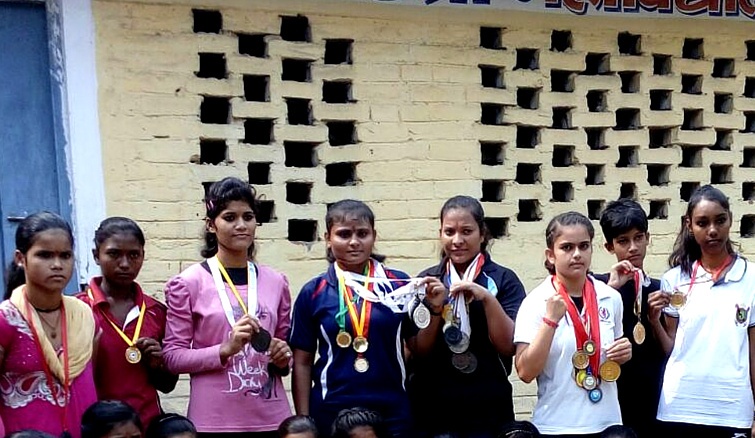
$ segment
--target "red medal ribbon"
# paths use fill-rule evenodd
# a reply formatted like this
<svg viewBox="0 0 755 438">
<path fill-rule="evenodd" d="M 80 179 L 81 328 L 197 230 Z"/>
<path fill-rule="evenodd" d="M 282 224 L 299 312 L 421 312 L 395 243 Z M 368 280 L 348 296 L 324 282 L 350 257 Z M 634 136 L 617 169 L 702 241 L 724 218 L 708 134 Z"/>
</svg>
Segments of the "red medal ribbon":
<svg viewBox="0 0 755 438">
<path fill-rule="evenodd" d="M 634 269 L 633 277 L 635 285 L 635 302 L 641 293 L 642 288 L 640 271 L 638 269 Z"/>
<path fill-rule="evenodd" d="M 714 283 L 718 280 L 718 278 L 721 274 L 729 265 L 732 261 L 733 257 L 729 255 L 722 265 L 711 274 L 712 279 Z M 698 268 L 701 266 L 701 261 L 699 260 L 695 263 L 687 294 L 688 299 L 696 280 Z"/>
<path fill-rule="evenodd" d="M 462 280 L 474 281 L 480 273 L 485 262 L 485 256 L 481 251 L 470 263 L 477 263 L 473 274 L 471 278 L 467 278 L 463 276 L 464 273 L 460 276 Z M 455 269 L 452 263 L 450 257 L 447 262 L 446 272 L 450 279 L 450 275 L 451 269 Z M 449 281 L 449 287 L 450 285 L 450 280 Z"/>
<path fill-rule="evenodd" d="M 369 323 L 371 314 L 372 302 L 362 299 L 362 306 L 359 318 L 357 316 L 356 305 L 353 292 L 350 287 L 344 285 L 344 292 L 346 295 L 346 300 L 354 331 L 356 336 L 367 339 L 369 330 Z M 372 260 L 368 260 L 368 266 L 369 270 L 367 275 L 370 279 L 374 277 L 375 268 Z M 373 282 L 369 282 L 366 286 L 368 290 L 372 290 L 373 286 Z"/>
<path fill-rule="evenodd" d="M 600 351 L 601 347 L 599 317 L 596 292 L 592 281 L 587 277 L 582 290 L 582 295 L 584 302 L 583 316 L 580 315 L 575 303 L 566 290 L 565 286 L 559 282 L 555 276 L 552 277 L 552 283 L 566 303 L 569 316 L 573 323 L 576 341 L 577 350 L 582 350 L 586 341 L 591 340 L 595 343 L 596 351 L 590 358 L 590 364 L 593 374 L 597 374 L 599 369 L 600 361 Z"/>
</svg>

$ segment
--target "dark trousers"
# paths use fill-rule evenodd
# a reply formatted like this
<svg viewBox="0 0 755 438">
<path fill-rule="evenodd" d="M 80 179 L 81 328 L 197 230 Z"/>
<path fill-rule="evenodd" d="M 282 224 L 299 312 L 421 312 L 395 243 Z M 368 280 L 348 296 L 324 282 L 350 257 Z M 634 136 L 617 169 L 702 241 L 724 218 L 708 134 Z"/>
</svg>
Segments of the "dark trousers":
<svg viewBox="0 0 755 438">
<path fill-rule="evenodd" d="M 661 426 L 661 432 L 657 435 L 666 438 L 683 438 L 694 437 L 717 438 L 751 438 L 751 428 L 746 428 L 742 429 L 738 428 L 715 426 L 701 425 L 685 423 L 664 422 L 660 422 Z"/>
</svg>

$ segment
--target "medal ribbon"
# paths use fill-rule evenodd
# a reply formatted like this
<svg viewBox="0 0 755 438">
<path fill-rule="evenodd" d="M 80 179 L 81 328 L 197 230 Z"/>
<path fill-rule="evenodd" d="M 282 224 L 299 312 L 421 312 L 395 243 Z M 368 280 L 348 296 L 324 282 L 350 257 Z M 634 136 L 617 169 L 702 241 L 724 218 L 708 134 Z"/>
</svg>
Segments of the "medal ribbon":
<svg viewBox="0 0 755 438">
<path fill-rule="evenodd" d="M 216 256 L 207 260 L 218 294 L 220 300 L 230 326 L 234 325 L 236 321 L 233 312 L 223 280 L 224 279 L 229 286 L 244 314 L 249 314 L 256 317 L 257 311 L 257 278 L 256 269 L 253 263 L 249 261 L 247 263 L 248 272 L 247 273 L 247 303 L 245 303 L 235 285 L 231 280 L 225 268 Z"/>
<path fill-rule="evenodd" d="M 138 339 L 142 327 L 144 316 L 146 312 L 146 300 L 143 300 L 140 309 L 134 334 L 132 339 L 129 339 L 125 333 L 105 312 L 98 308 L 98 310 L 104 318 L 108 321 L 115 331 L 116 331 L 129 347 L 133 347 Z M 93 302 L 94 298 L 90 288 L 87 292 L 88 296 Z"/>
<path fill-rule="evenodd" d="M 729 255 L 722 265 L 717 269 L 711 273 L 710 272 L 713 283 L 717 281 L 722 272 L 726 269 L 732 261 L 733 257 Z M 687 300 L 691 294 L 692 289 L 696 281 L 697 277 L 698 268 L 701 266 L 701 262 L 699 260 L 695 262 L 687 293 Z M 704 268 L 702 269 L 709 272 Z"/>
<path fill-rule="evenodd" d="M 461 277 L 449 258 L 446 269 L 448 275 L 449 287 L 454 284 L 464 281 L 469 281 L 473 282 L 481 272 L 485 259 L 483 253 L 478 253 L 477 255 L 466 269 L 464 273 Z M 459 320 L 459 329 L 466 335 L 471 336 L 471 326 L 469 318 L 468 309 L 466 305 L 465 298 L 463 294 L 451 299 L 453 307 L 453 316 Z"/>
<path fill-rule="evenodd" d="M 635 285 L 635 294 L 634 307 L 633 311 L 639 322 L 641 318 L 642 296 L 642 289 L 644 282 L 644 277 L 643 272 L 639 269 L 635 269 L 633 273 L 633 278 Z"/>
<path fill-rule="evenodd" d="M 355 300 L 355 296 L 352 292 L 350 288 L 345 285 L 345 281 L 342 276 L 339 276 L 339 286 L 343 283 L 343 295 L 345 295 L 345 300 L 348 307 L 348 312 L 350 316 L 356 337 L 360 337 L 367 338 L 369 329 L 369 321 L 371 313 L 372 303 L 370 301 L 363 299 L 360 313 L 358 317 Z M 365 268 L 369 276 L 373 276 L 375 267 L 371 259 Z"/>
<path fill-rule="evenodd" d="M 374 267 L 373 273 L 369 275 L 362 275 L 341 270 L 336 263 L 335 268 L 337 276 L 344 278 L 344 284 L 349 287 L 362 299 L 375 303 L 381 303 L 395 313 L 404 313 L 408 312 L 417 294 L 424 296 L 425 288 L 420 278 L 394 279 L 387 278 L 381 263 L 371 259 L 371 263 Z M 393 283 L 408 283 L 393 290 Z"/>
<path fill-rule="evenodd" d="M 583 287 L 582 294 L 584 302 L 583 316 L 580 315 L 574 302 L 566 290 L 565 286 L 559 282 L 555 276 L 552 277 L 552 283 L 567 305 L 567 312 L 573 323 L 576 341 L 577 350 L 582 350 L 584 344 L 587 340 L 591 340 L 595 343 L 596 351 L 589 359 L 593 374 L 597 374 L 599 369 L 601 353 L 600 352 L 601 348 L 600 331 L 598 309 L 596 292 L 593 284 L 591 280 L 587 277 Z"/>
</svg>

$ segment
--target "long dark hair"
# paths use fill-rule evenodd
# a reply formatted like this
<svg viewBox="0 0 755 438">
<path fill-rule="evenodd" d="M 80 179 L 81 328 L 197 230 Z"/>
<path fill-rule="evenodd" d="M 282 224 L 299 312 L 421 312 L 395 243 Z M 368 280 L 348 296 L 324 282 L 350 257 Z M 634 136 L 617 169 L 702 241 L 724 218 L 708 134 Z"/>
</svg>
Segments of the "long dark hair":
<svg viewBox="0 0 755 438">
<path fill-rule="evenodd" d="M 480 248 L 481 252 L 486 252 L 491 238 L 489 230 L 485 222 L 485 215 L 484 210 L 480 202 L 474 198 L 464 195 L 457 195 L 447 200 L 442 207 L 439 216 L 441 227 L 445 216 L 449 211 L 458 209 L 467 211 L 473 218 L 479 228 L 481 236 L 483 240 Z M 441 258 L 446 257 L 445 250 L 441 247 Z"/>
<path fill-rule="evenodd" d="M 591 221 L 581 213 L 573 211 L 569 211 L 558 215 L 551 219 L 546 229 L 545 234 L 547 248 L 553 250 L 556 239 L 561 235 L 562 227 L 578 225 L 584 226 L 588 233 L 591 241 L 593 240 L 595 231 Z M 552 275 L 556 274 L 555 266 L 546 259 L 544 265 L 548 272 Z"/>
<path fill-rule="evenodd" d="M 134 409 L 124 402 L 111 400 L 99 401 L 90 406 L 84 413 L 81 420 L 81 438 L 101 438 L 105 436 L 117 426 L 123 423 L 132 422 L 141 430 L 142 426 L 139 416 Z"/>
<path fill-rule="evenodd" d="M 25 255 L 34 244 L 39 234 L 45 231 L 52 230 L 62 230 L 67 234 L 72 248 L 74 245 L 74 240 L 71 226 L 61 217 L 54 213 L 47 211 L 43 211 L 30 215 L 20 222 L 16 230 L 15 237 L 16 250 Z M 25 273 L 23 268 L 14 261 L 12 261 L 7 268 L 5 278 L 5 299 L 10 298 L 13 290 L 21 285 L 25 284 Z"/>
<path fill-rule="evenodd" d="M 208 190 L 205 198 L 206 218 L 213 222 L 219 215 L 233 201 L 239 201 L 247 203 L 256 217 L 259 212 L 255 189 L 252 186 L 237 178 L 233 177 L 227 177 L 212 184 Z M 206 258 L 210 258 L 216 255 L 218 251 L 218 243 L 216 234 L 211 232 L 205 227 L 204 236 L 204 246 L 201 252 L 202 257 Z M 255 248 L 254 241 L 248 249 L 248 256 L 250 260 L 253 259 Z"/>
<path fill-rule="evenodd" d="M 733 219 L 728 198 L 718 189 L 710 185 L 703 185 L 693 192 L 688 203 L 685 215 L 682 219 L 682 225 L 675 242 L 673 250 L 669 257 L 668 262 L 670 267 L 681 266 L 681 271 L 691 276 L 693 263 L 702 257 L 702 251 L 690 229 L 693 211 L 702 200 L 709 200 L 717 203 L 728 213 L 730 223 Z M 726 251 L 732 255 L 735 251 L 730 238 L 726 243 Z"/>
<path fill-rule="evenodd" d="M 336 202 L 330 205 L 327 210 L 325 218 L 326 231 L 331 234 L 331 228 L 336 224 L 352 219 L 360 221 L 367 221 L 374 232 L 375 224 L 375 217 L 373 211 L 364 202 L 351 199 L 345 199 Z M 326 251 L 326 257 L 329 263 L 335 263 L 335 257 L 329 247 Z M 372 252 L 370 257 L 382 262 L 387 258 L 382 255 Z"/>
</svg>

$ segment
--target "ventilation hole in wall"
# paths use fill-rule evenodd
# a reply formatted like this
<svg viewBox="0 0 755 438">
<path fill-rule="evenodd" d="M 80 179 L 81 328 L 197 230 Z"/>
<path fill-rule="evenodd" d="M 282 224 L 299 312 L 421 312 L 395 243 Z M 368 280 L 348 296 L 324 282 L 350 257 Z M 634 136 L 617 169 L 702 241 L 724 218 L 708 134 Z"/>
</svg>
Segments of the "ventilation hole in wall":
<svg viewBox="0 0 755 438">
<path fill-rule="evenodd" d="M 352 83 L 349 81 L 324 81 L 322 91 L 323 101 L 327 103 L 336 104 L 352 103 Z"/>
<path fill-rule="evenodd" d="M 326 177 L 326 184 L 329 186 L 354 186 L 357 182 L 356 171 L 357 163 L 353 162 L 345 162 L 341 163 L 336 163 L 325 165 Z"/>
<path fill-rule="evenodd" d="M 734 59 L 728 58 L 715 58 L 714 63 L 712 75 L 713 77 L 722 78 L 731 78 L 735 77 L 735 63 Z"/>
<path fill-rule="evenodd" d="M 617 167 L 621 168 L 636 167 L 639 163 L 639 147 L 635 146 L 621 146 L 617 149 L 619 150 L 619 158 L 616 164 Z"/>
<path fill-rule="evenodd" d="M 605 184 L 605 165 L 601 164 L 589 164 L 585 166 L 586 168 L 586 177 L 585 181 L 586 185 L 601 185 Z"/>
<path fill-rule="evenodd" d="M 540 207 L 539 201 L 535 199 L 520 199 L 518 202 L 518 209 L 517 220 L 520 222 L 529 222 L 540 221 L 542 218 L 542 213 Z"/>
<path fill-rule="evenodd" d="M 664 164 L 647 164 L 647 179 L 648 183 L 652 186 L 665 186 L 669 184 L 670 180 L 670 170 L 671 166 Z"/>
<path fill-rule="evenodd" d="M 539 69 L 539 52 L 537 49 L 525 48 L 516 48 L 516 62 L 514 70 L 522 69 L 531 70 L 535 70 Z"/>
<path fill-rule="evenodd" d="M 246 101 L 267 102 L 269 101 L 269 76 L 257 75 L 243 75 L 244 97 Z"/>
<path fill-rule="evenodd" d="M 699 130 L 703 128 L 703 109 L 683 109 L 683 122 L 681 128 L 683 130 Z"/>
<path fill-rule="evenodd" d="M 521 126 L 517 126 L 516 139 L 516 148 L 526 148 L 531 149 L 536 147 L 540 142 L 540 137 L 539 128 L 531 126 L 523 126 L 519 125 Z"/>
<path fill-rule="evenodd" d="M 330 146 L 343 146 L 357 143 L 356 126 L 354 121 L 330 121 L 326 123 L 328 130 L 328 138 Z"/>
<path fill-rule="evenodd" d="M 574 191 L 572 183 L 573 182 L 565 181 L 555 182 L 555 181 L 551 183 L 552 187 L 552 195 L 551 202 L 571 202 L 574 198 Z"/>
<path fill-rule="evenodd" d="M 203 96 L 202 102 L 200 106 L 200 119 L 202 123 L 211 124 L 229 124 L 230 108 L 230 102 L 228 98 L 222 97 Z"/>
<path fill-rule="evenodd" d="M 640 110 L 633 108 L 621 108 L 616 110 L 616 121 L 615 130 L 635 130 L 640 128 Z"/>
<path fill-rule="evenodd" d="M 712 164 L 710 167 L 711 176 L 710 180 L 711 184 L 726 184 L 733 183 L 732 166 L 730 165 Z"/>
<path fill-rule="evenodd" d="M 539 98 L 540 88 L 531 88 L 519 87 L 517 90 L 517 105 L 522 108 L 527 109 L 538 109 L 539 105 Z"/>
<path fill-rule="evenodd" d="M 540 164 L 518 163 L 517 165 L 516 172 L 515 181 L 520 184 L 535 184 L 541 182 L 541 175 Z"/>
<path fill-rule="evenodd" d="M 751 168 L 755 168 L 755 148 L 744 148 L 743 153 L 743 161 L 740 167 Z"/>
<path fill-rule="evenodd" d="M 288 219 L 288 240 L 294 242 L 314 242 L 317 238 L 317 221 L 309 219 Z"/>
<path fill-rule="evenodd" d="M 557 129 L 572 129 L 571 112 L 572 108 L 568 107 L 552 107 L 552 128 Z"/>
<path fill-rule="evenodd" d="M 285 99 L 287 110 L 287 119 L 289 125 L 312 125 L 312 114 L 311 103 L 309 99 L 289 98 Z"/>
<path fill-rule="evenodd" d="M 316 152 L 317 143 L 303 142 L 284 141 L 284 153 L 285 159 L 284 163 L 286 167 L 312 168 L 317 166 L 318 162 Z"/>
<path fill-rule="evenodd" d="M 672 109 L 672 90 L 650 90 L 650 109 L 656 111 L 664 111 Z"/>
<path fill-rule="evenodd" d="M 587 144 L 591 150 L 602 150 L 608 148 L 605 141 L 605 136 L 606 128 L 585 128 L 585 132 L 587 137 Z"/>
<path fill-rule="evenodd" d="M 587 202 L 588 218 L 592 220 L 599 220 L 605 208 L 605 204 L 606 204 L 604 200 L 588 200 Z"/>
<path fill-rule="evenodd" d="M 682 93 L 691 94 L 702 94 L 703 76 L 699 75 L 683 74 L 681 79 L 682 85 Z"/>
<path fill-rule="evenodd" d="M 275 222 L 277 218 L 275 214 L 275 202 L 272 200 L 257 200 L 257 213 L 256 215 L 257 223 L 260 224 Z"/>
<path fill-rule="evenodd" d="M 553 149 L 552 162 L 552 167 L 568 167 L 572 165 L 574 161 L 574 155 L 575 147 L 567 145 L 554 145 Z"/>
<path fill-rule="evenodd" d="M 212 10 L 192 9 L 193 17 L 193 33 L 219 33 L 222 29 L 222 14 L 216 10 Z"/>
<path fill-rule="evenodd" d="M 499 125 L 503 124 L 504 109 L 504 105 L 495 103 L 481 103 L 481 123 L 484 125 Z"/>
<path fill-rule="evenodd" d="M 589 112 L 601 112 L 606 111 L 607 107 L 607 92 L 604 90 L 591 90 L 587 92 L 586 98 Z"/>
<path fill-rule="evenodd" d="M 695 38 L 685 38 L 683 45 L 682 52 L 682 57 L 686 59 L 704 59 L 704 40 Z"/>
<path fill-rule="evenodd" d="M 607 53 L 588 53 L 585 58 L 585 62 L 586 66 L 585 70 L 582 74 L 589 75 L 603 75 L 610 74 L 610 55 Z"/>
<path fill-rule="evenodd" d="M 558 52 L 564 52 L 572 48 L 573 44 L 573 39 L 572 32 L 568 30 L 553 30 L 551 33 L 551 37 L 550 50 Z"/>
<path fill-rule="evenodd" d="M 482 86 L 488 88 L 505 89 L 504 78 L 504 68 L 499 66 L 479 65 Z"/>
<path fill-rule="evenodd" d="M 716 141 L 711 149 L 718 150 L 730 150 L 733 143 L 733 131 L 725 129 L 716 129 Z"/>
<path fill-rule="evenodd" d="M 671 146 L 672 140 L 672 128 L 657 127 L 648 129 L 649 135 L 649 148 L 654 149 L 664 147 Z"/>
<path fill-rule="evenodd" d="M 617 41 L 620 54 L 629 55 L 635 55 L 633 56 L 641 55 L 641 36 L 627 32 L 620 32 L 618 35 Z"/>
<path fill-rule="evenodd" d="M 715 93 L 714 98 L 714 112 L 722 114 L 730 114 L 733 109 L 733 95 L 728 93 Z"/>
<path fill-rule="evenodd" d="M 751 112 L 745 112 L 743 113 L 745 117 L 745 126 L 742 132 L 747 133 L 755 133 L 755 111 Z"/>
<path fill-rule="evenodd" d="M 680 190 L 680 197 L 683 201 L 688 202 L 691 198 L 692 194 L 700 187 L 700 182 L 682 182 Z"/>
<path fill-rule="evenodd" d="M 672 72 L 672 55 L 653 54 L 653 75 L 670 75 Z"/>
<path fill-rule="evenodd" d="M 244 123 L 244 130 L 245 134 L 244 139 L 244 143 L 253 144 L 268 144 L 272 143 L 274 137 L 273 134 L 274 119 L 247 119 Z"/>
<path fill-rule="evenodd" d="M 248 178 L 250 184 L 257 185 L 264 185 L 271 184 L 271 163 L 267 162 L 249 162 L 247 166 Z"/>
<path fill-rule="evenodd" d="M 491 237 L 495 239 L 505 237 L 509 235 L 508 231 L 509 223 L 509 218 L 490 217 L 486 217 L 484 221 L 489 232 Z"/>
<path fill-rule="evenodd" d="M 744 182 L 742 185 L 742 197 L 744 201 L 755 201 L 755 182 Z"/>
<path fill-rule="evenodd" d="M 482 195 L 481 202 L 499 202 L 503 200 L 505 195 L 504 184 L 503 180 L 482 180 L 481 184 L 482 188 Z"/>
<path fill-rule="evenodd" d="M 324 64 L 352 64 L 352 52 L 353 40 L 345 39 L 327 39 L 325 42 Z"/>
<path fill-rule="evenodd" d="M 301 42 L 307 42 L 311 41 L 311 32 L 309 22 L 307 17 L 299 15 L 300 16 L 282 16 L 281 19 L 280 36 L 284 41 Z"/>
<path fill-rule="evenodd" d="M 755 215 L 744 215 L 741 220 L 740 227 L 740 236 L 743 238 L 750 238 L 755 237 Z"/>
<path fill-rule="evenodd" d="M 755 98 L 755 77 L 747 77 L 745 81 L 743 96 L 749 98 Z"/>
<path fill-rule="evenodd" d="M 225 79 L 227 76 L 227 68 L 225 55 L 221 53 L 199 53 L 199 70 L 194 74 L 200 78 L 206 78 Z"/>
<path fill-rule="evenodd" d="M 505 49 L 503 45 L 503 34 L 504 28 L 494 27 L 480 27 L 480 47 L 497 50 L 501 50 Z"/>
<path fill-rule="evenodd" d="M 238 48 L 239 54 L 244 55 L 261 58 L 267 58 L 267 43 L 265 39 L 266 35 L 264 34 L 238 34 Z"/>
<path fill-rule="evenodd" d="M 504 143 L 500 142 L 480 142 L 481 158 L 481 165 L 494 166 L 502 165 L 505 160 L 505 154 Z"/>
<path fill-rule="evenodd" d="M 574 79 L 576 75 L 574 72 L 562 70 L 551 70 L 551 91 L 556 92 L 574 92 Z"/>
<path fill-rule="evenodd" d="M 621 183 L 619 198 L 636 199 L 637 197 L 637 187 L 635 183 Z"/>
<path fill-rule="evenodd" d="M 648 220 L 664 220 L 668 219 L 668 214 L 669 200 L 651 200 L 649 207 Z"/>
<path fill-rule="evenodd" d="M 228 147 L 225 140 L 205 139 L 200 139 L 200 164 L 208 164 L 217 165 L 227 160 Z"/>
<path fill-rule="evenodd" d="M 682 157 L 680 167 L 686 167 L 690 168 L 695 167 L 701 167 L 703 162 L 702 158 L 702 154 L 703 148 L 701 147 L 683 146 L 681 149 L 682 153 Z"/>
<path fill-rule="evenodd" d="M 745 42 L 746 46 L 746 60 L 751 61 L 755 61 L 755 40 L 750 40 Z"/>
<path fill-rule="evenodd" d="M 207 182 L 202 182 L 204 197 L 206 198 L 210 188 L 215 181 L 211 181 Z"/>
<path fill-rule="evenodd" d="M 286 182 L 286 202 L 294 204 L 307 204 L 311 202 L 311 193 L 313 184 L 308 182 Z"/>
<path fill-rule="evenodd" d="M 282 80 L 286 81 L 307 82 L 311 82 L 311 67 L 312 61 L 297 59 L 282 59 Z"/>
<path fill-rule="evenodd" d="M 640 89 L 640 73 L 636 71 L 623 71 L 618 73 L 621 81 L 621 89 L 622 93 L 639 93 Z"/>
</svg>

